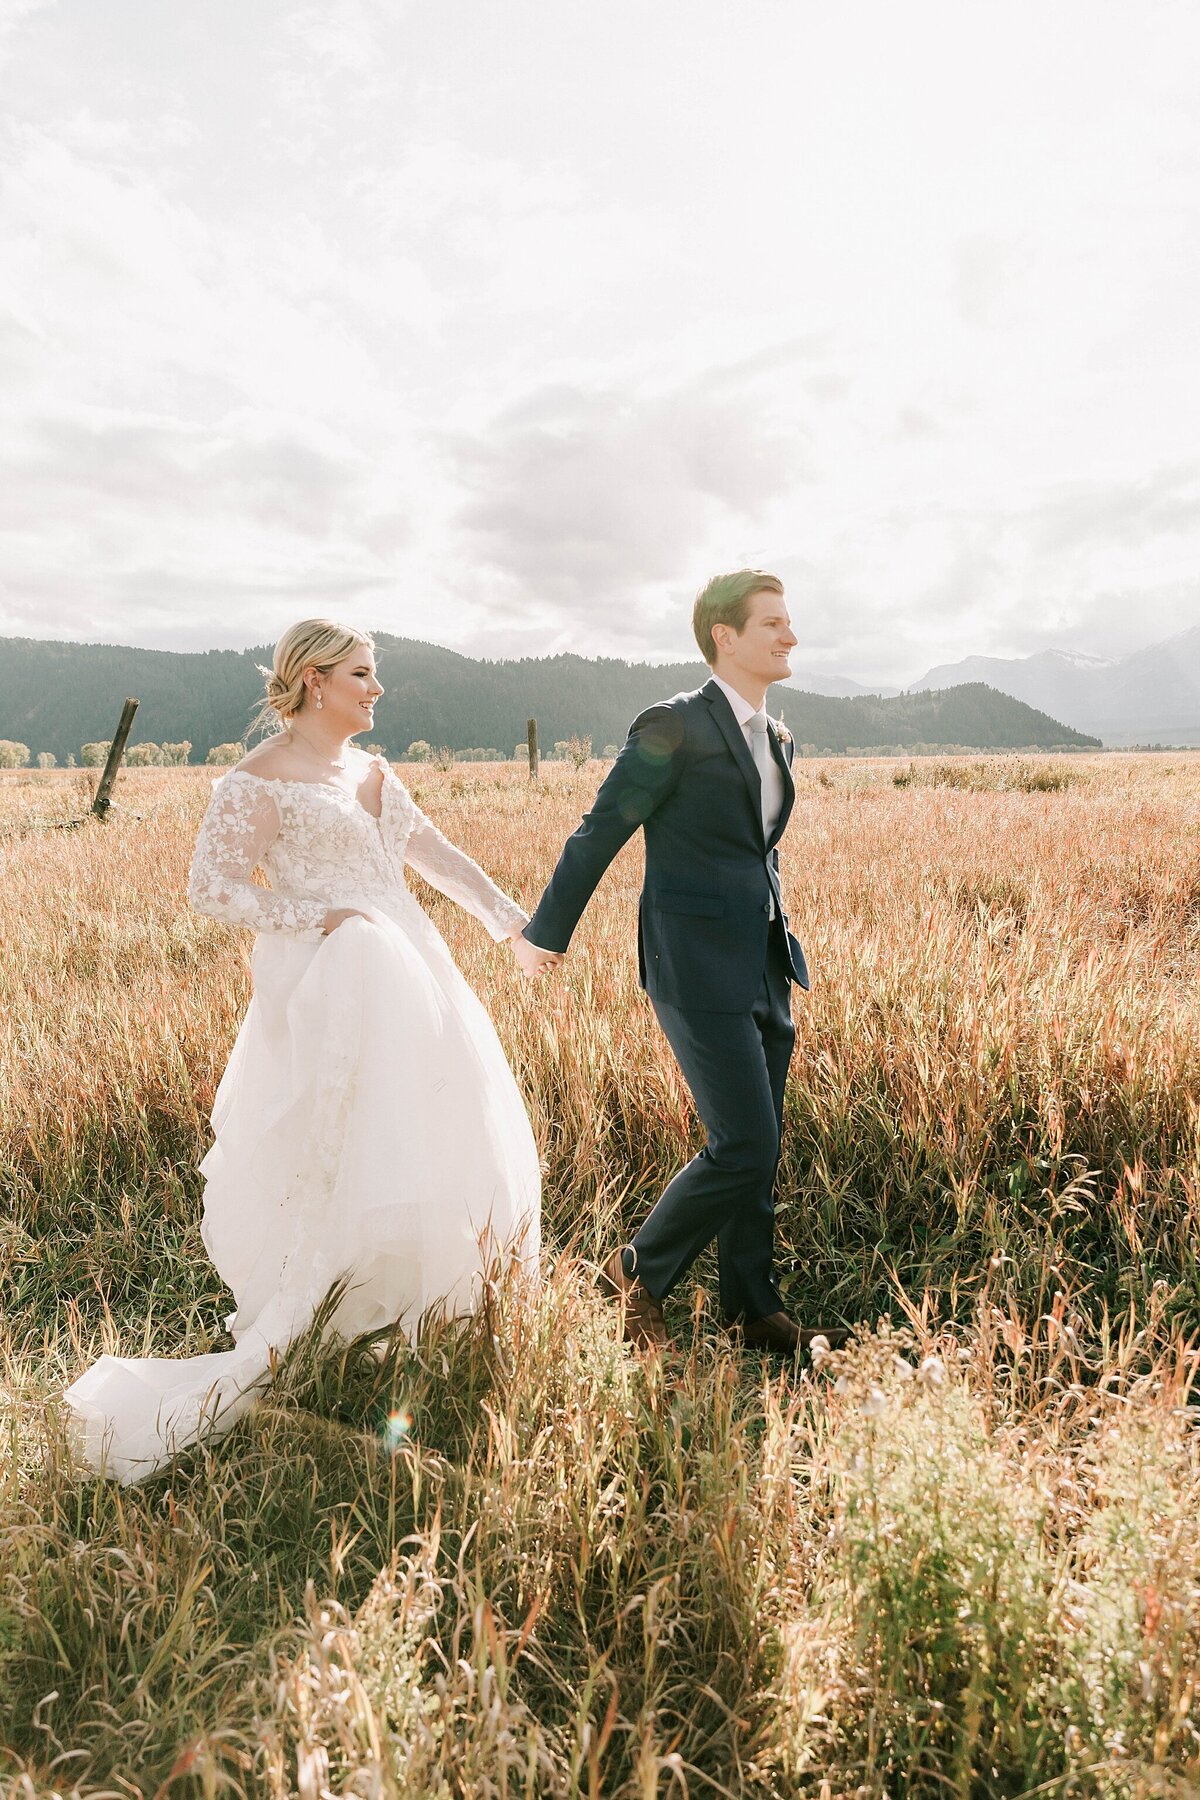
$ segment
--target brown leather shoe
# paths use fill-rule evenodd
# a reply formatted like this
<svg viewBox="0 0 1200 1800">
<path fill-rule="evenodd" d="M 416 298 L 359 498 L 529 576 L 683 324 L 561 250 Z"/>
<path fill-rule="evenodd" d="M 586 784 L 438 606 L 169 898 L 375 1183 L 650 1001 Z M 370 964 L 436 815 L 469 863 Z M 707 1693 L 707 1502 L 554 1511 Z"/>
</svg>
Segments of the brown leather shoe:
<svg viewBox="0 0 1200 1800">
<path fill-rule="evenodd" d="M 662 1306 L 648 1291 L 637 1277 L 625 1274 L 622 1258 L 622 1247 L 612 1253 L 602 1266 L 599 1282 L 602 1290 L 618 1300 L 621 1307 L 623 1334 L 627 1342 L 664 1350 L 670 1347 Z"/>
<path fill-rule="evenodd" d="M 747 1347 L 764 1349 L 786 1355 L 795 1355 L 802 1349 L 808 1348 L 817 1337 L 824 1338 L 830 1349 L 840 1348 L 848 1342 L 851 1334 L 847 1328 L 839 1327 L 800 1328 L 785 1311 L 780 1311 L 761 1318 L 735 1322 L 733 1329 L 739 1330 Z"/>
</svg>

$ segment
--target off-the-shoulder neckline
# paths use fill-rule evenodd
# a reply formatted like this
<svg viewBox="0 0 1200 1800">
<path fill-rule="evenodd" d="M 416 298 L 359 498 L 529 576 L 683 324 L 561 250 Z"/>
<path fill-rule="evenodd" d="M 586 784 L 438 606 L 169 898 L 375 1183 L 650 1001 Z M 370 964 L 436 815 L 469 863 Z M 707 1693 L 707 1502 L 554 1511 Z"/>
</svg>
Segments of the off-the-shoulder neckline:
<svg viewBox="0 0 1200 1800">
<path fill-rule="evenodd" d="M 381 815 L 375 815 L 357 799 L 356 795 L 348 793 L 345 788 L 326 781 L 260 776 L 250 770 L 239 768 L 228 769 L 216 780 L 224 780 L 237 776 L 265 785 L 287 788 L 311 788 L 333 793 L 340 796 L 349 804 L 354 806 L 375 823 L 379 823 L 382 813 L 382 796 L 387 790 L 389 779 L 399 785 L 399 780 L 384 757 L 376 755 L 370 759 L 381 768 L 383 779 L 381 786 Z"/>
<path fill-rule="evenodd" d="M 347 794 L 345 789 L 331 782 L 316 780 L 262 776 L 251 770 L 237 767 L 225 771 L 215 779 L 222 780 L 237 775 L 253 780 L 265 785 L 275 785 L 285 787 L 310 787 L 324 789 L 344 794 L 351 800 L 355 797 Z M 386 759 L 377 755 L 369 759 L 381 769 L 385 784 L 389 778 L 399 781 Z"/>
</svg>

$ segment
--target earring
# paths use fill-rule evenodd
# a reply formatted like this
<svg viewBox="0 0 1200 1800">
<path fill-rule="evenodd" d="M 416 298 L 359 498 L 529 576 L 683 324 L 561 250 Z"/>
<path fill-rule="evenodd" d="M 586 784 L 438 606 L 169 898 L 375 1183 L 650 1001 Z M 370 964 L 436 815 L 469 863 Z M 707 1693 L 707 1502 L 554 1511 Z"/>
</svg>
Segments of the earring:
<svg viewBox="0 0 1200 1800">
<path fill-rule="evenodd" d="M 320 711 L 323 707 L 323 700 L 320 691 L 318 691 L 315 700 L 315 708 Z"/>
</svg>

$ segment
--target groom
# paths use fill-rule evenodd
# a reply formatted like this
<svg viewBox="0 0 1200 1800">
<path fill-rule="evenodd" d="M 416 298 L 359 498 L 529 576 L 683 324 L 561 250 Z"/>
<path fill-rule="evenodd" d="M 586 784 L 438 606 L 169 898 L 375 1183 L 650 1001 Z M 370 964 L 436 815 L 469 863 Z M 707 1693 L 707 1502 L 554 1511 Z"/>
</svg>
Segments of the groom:
<svg viewBox="0 0 1200 1800">
<path fill-rule="evenodd" d="M 694 1098 L 708 1140 L 699 1155 L 675 1175 L 630 1243 L 612 1254 L 604 1266 L 605 1285 L 623 1302 L 625 1335 L 645 1345 L 667 1345 L 662 1300 L 710 1240 L 718 1240 L 721 1310 L 749 1344 L 792 1354 L 818 1334 L 798 1327 L 785 1310 L 773 1273 L 774 1186 L 779 1155 L 785 1080 L 794 1040 L 790 1006 L 792 984 L 810 986 L 804 956 L 783 912 L 777 847 L 794 804 L 790 739 L 782 738 L 763 710 L 768 687 L 790 675 L 789 655 L 796 644 L 779 578 L 756 569 L 715 576 L 696 597 L 692 627 L 713 676 L 701 687 L 650 707 L 637 718 L 590 811 L 568 842 L 524 935 L 548 965 L 559 960 L 603 872 L 637 827 L 645 831 L 646 868 L 639 910 L 639 976 Z"/>
</svg>

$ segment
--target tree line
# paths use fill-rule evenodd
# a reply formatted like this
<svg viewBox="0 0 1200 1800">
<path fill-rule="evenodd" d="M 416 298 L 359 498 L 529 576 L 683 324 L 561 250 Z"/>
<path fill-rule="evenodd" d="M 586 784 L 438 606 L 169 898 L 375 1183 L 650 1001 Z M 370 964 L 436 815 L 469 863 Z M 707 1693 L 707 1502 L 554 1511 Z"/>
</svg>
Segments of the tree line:
<svg viewBox="0 0 1200 1800">
<path fill-rule="evenodd" d="M 123 760 L 130 767 L 161 767 L 184 766 L 189 763 L 192 744 L 184 740 L 178 743 L 143 741 L 126 745 Z M 16 740 L 0 739 L 0 769 L 28 768 L 34 761 L 40 770 L 54 769 L 60 765 L 54 752 L 42 750 L 34 757 L 29 746 Z M 110 739 L 81 744 L 78 759 L 69 752 L 62 767 L 96 768 L 105 765 L 110 746 Z M 238 762 L 245 753 L 246 745 L 240 742 L 210 746 L 203 760 L 210 765 L 228 765 Z"/>
<path fill-rule="evenodd" d="M 460 757 L 524 743 L 527 718 L 535 715 L 544 747 L 588 737 L 598 748 L 619 746 L 633 718 L 657 699 L 700 686 L 709 673 L 701 661 L 663 667 L 570 655 L 483 662 L 435 646 L 380 634 L 376 641 L 379 673 L 386 690 L 375 711 L 375 735 L 388 754 L 398 759 L 413 742 L 450 748 Z M 64 764 L 85 745 L 109 741 L 125 694 L 140 697 L 134 747 L 191 744 L 190 760 L 203 763 L 215 749 L 243 742 L 263 689 L 257 665 L 270 662 L 268 647 L 242 651 L 173 652 L 7 638 L 0 641 L 0 736 Z M 966 745 L 977 749 L 1095 747 L 1098 742 L 995 690 L 976 685 L 895 696 L 824 697 L 777 685 L 768 696 L 768 708 L 788 725 L 797 743 L 827 754 L 895 747 Z"/>
</svg>

